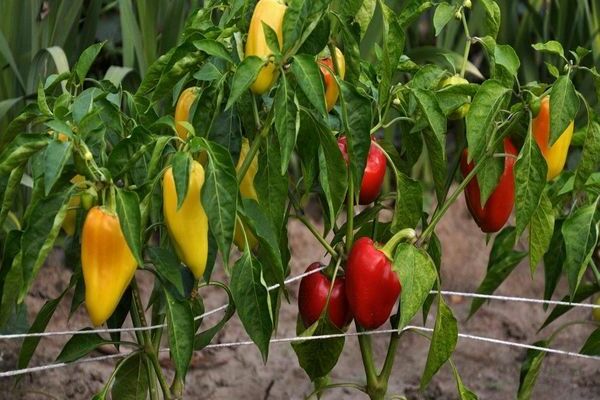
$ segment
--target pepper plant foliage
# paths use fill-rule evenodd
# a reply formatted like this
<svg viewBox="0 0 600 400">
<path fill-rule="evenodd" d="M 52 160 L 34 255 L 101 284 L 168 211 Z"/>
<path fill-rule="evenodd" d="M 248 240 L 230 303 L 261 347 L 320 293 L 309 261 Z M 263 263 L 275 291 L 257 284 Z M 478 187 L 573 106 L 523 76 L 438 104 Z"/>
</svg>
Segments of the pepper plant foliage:
<svg viewBox="0 0 600 400">
<path fill-rule="evenodd" d="M 555 80 L 547 83 L 518 81 L 520 61 L 512 47 L 496 42 L 501 16 L 494 0 L 473 0 L 473 11 L 485 15 L 485 23 L 469 32 L 470 1 L 406 1 L 401 8 L 382 0 L 289 0 L 280 33 L 263 24 L 270 57 L 244 56 L 254 0 L 208 1 L 187 20 L 180 43 L 150 65 L 137 88 L 124 88 L 119 81 L 86 76 L 104 43 L 89 46 L 69 71 L 48 76 L 37 90 L 37 96 L 0 135 L 0 223 L 3 243 L 0 276 L 0 326 L 11 326 L 23 311 L 23 301 L 68 218 L 74 218 L 74 232 L 64 239 L 67 263 L 74 268 L 71 281 L 59 298 L 46 302 L 28 332 L 43 332 L 66 292 L 73 292 L 71 313 L 83 305 L 85 288 L 81 264 L 82 227 L 91 202 L 113 209 L 140 274 L 153 274 L 155 284 L 148 305 L 143 303 L 134 277 L 105 326 L 119 329 L 129 314 L 135 326 L 167 324 L 165 333 L 176 373 L 170 386 L 157 360 L 163 329 L 136 332 L 137 343 L 123 341 L 118 333 L 73 335 L 57 359 L 69 363 L 108 343 L 130 350 L 96 398 L 121 398 L 135 389 L 136 398 L 180 397 L 192 351 L 204 349 L 235 313 L 267 363 L 270 341 L 277 327 L 280 302 L 290 300 L 284 280 L 290 273 L 287 222 L 292 217 L 303 221 L 331 255 L 331 272 L 343 272 L 347 255 L 357 237 L 369 236 L 386 246 L 402 288 L 398 307 L 390 321 L 393 332 L 383 369 L 376 369 L 367 335 L 359 339 L 365 365 L 365 382 L 352 386 L 379 400 L 386 394 L 398 340 L 434 307 L 435 321 L 421 383 L 424 388 L 453 353 L 458 337 L 458 322 L 442 296 L 429 291 L 440 289 L 441 245 L 434 232 L 437 224 L 470 181 L 477 179 L 483 205 L 493 193 L 503 172 L 503 140 L 510 137 L 520 151 L 514 168 L 516 225 L 506 227 L 493 238 L 490 260 L 478 293 L 491 294 L 526 256 L 533 274 L 542 260 L 545 272 L 545 298 L 550 300 L 563 274 L 570 286 L 564 300 L 582 301 L 599 292 L 598 254 L 600 177 L 600 123 L 597 98 L 585 98 L 572 83 L 573 75 L 591 75 L 600 94 L 600 73 L 586 61 L 587 50 L 581 47 L 567 51 L 557 42 L 533 44 Z M 179 259 L 181 253 L 169 237 L 163 213 L 162 180 L 166 169 L 172 168 L 179 208 L 187 197 L 192 159 L 204 165 L 204 183 L 197 199 L 207 215 L 207 267 L 197 280 Z M 463 26 L 466 39 L 465 52 L 441 64 L 418 64 L 403 54 L 406 28 L 425 12 L 432 16 L 437 35 L 451 25 Z M 573 120 L 577 125 L 567 169 L 554 181 L 546 182 L 547 164 L 531 130 L 541 96 L 550 96 L 549 142 L 554 143 Z M 297 342 L 293 344 L 300 365 L 315 384 L 315 394 L 337 386 L 325 383 L 344 346 L 343 336 Z M 356 206 L 373 134 L 387 159 L 391 189 L 358 213 Z M 324 82 L 317 58 L 324 51 L 333 55 L 336 45 L 344 53 L 346 74 L 342 80 L 335 55 L 332 72 L 340 92 L 337 107 L 327 113 Z M 227 293 L 230 302 L 221 320 L 212 327 L 202 322 L 204 287 L 214 285 Z M 542 364 L 543 352 L 529 352 L 522 368 L 519 398 L 529 398 Z M 192 85 L 199 88 L 186 122 L 176 123 L 173 116 L 179 94 Z M 361 59 L 360 44 L 371 24 L 384 26 L 373 59 Z M 331 324 L 325 314 L 308 328 L 299 319 L 298 334 L 303 337 L 345 332 Z M 268 93 L 256 96 L 249 89 L 266 65 L 273 68 L 274 84 Z M 304 216 L 303 208 L 311 201 L 321 204 L 325 230 L 320 233 Z M 257 159 L 256 200 L 243 194 L 239 184 Z M 24 340 L 17 367 L 27 367 L 40 338 Z M 465 178 L 457 176 L 460 155 L 466 147 L 475 167 Z M 218 256 L 228 275 L 226 283 L 211 279 Z M 413 178 L 421 173 L 423 156 L 430 166 L 432 185 Z M 453 364 L 460 399 L 477 398 L 463 384 Z M 581 350 L 587 354 L 597 354 L 598 329 Z M 560 305 L 552 310 L 542 329 L 571 309 Z M 481 71 L 467 61 L 473 51 L 486 56 Z M 458 73 L 472 82 L 447 86 L 440 82 Z M 338 149 L 337 137 L 347 139 L 348 164 Z M 418 236 L 396 245 L 395 238 L 415 229 Z M 466 104 L 469 110 L 459 122 L 449 117 Z M 435 198 L 437 206 L 431 211 L 423 206 L 427 194 Z M 239 157 L 244 137 L 251 143 L 244 160 Z M 393 210 L 392 221 L 379 221 L 383 209 Z M 471 316 L 484 304 L 477 298 L 471 305 Z M 240 252 L 231 251 L 236 234 L 240 235 Z M 182 127 L 189 133 L 184 141 L 174 132 Z M 527 243 L 527 251 L 517 250 L 516 243 Z M 551 345 L 554 333 L 540 345 Z"/>
</svg>

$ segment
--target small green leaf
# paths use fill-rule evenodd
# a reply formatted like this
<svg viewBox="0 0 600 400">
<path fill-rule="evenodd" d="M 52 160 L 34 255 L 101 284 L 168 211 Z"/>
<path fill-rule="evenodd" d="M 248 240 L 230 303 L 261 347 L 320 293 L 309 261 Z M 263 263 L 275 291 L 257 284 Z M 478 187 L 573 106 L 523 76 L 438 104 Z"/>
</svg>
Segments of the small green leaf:
<svg viewBox="0 0 600 400">
<path fill-rule="evenodd" d="M 72 143 L 71 141 L 62 142 L 57 140 L 52 140 L 46 148 L 45 153 L 45 159 L 44 182 L 45 194 L 47 195 L 51 192 L 54 185 L 59 178 L 67 161 L 71 155 Z"/>
<path fill-rule="evenodd" d="M 190 180 L 190 172 L 191 158 L 186 152 L 177 152 L 172 159 L 172 168 L 177 197 L 177 210 L 179 210 L 183 204 L 187 195 L 188 187 Z"/>
<path fill-rule="evenodd" d="M 117 366 L 118 370 L 115 376 L 115 380 L 111 390 L 111 398 L 122 400 L 146 400 L 148 395 L 148 389 L 149 385 L 148 380 L 149 373 L 148 368 L 148 364 L 144 353 L 140 352 L 125 359 Z"/>
<path fill-rule="evenodd" d="M 135 192 L 119 189 L 116 194 L 116 209 L 121 229 L 129 247 L 139 266 L 144 266 L 142 255 L 141 217 L 139 197 Z"/>
<path fill-rule="evenodd" d="M 291 156 L 296 143 L 298 134 L 300 121 L 298 108 L 295 102 L 294 93 L 287 80 L 285 75 L 281 77 L 280 84 L 274 99 L 275 115 L 275 127 L 281 148 L 281 161 L 280 174 L 284 175 L 287 171 Z"/>
<path fill-rule="evenodd" d="M 178 300 L 172 296 L 168 290 L 165 290 L 167 323 L 169 336 L 169 347 L 170 353 L 175 365 L 176 372 L 179 377 L 185 377 L 193 353 L 194 337 L 195 329 L 193 316 L 190 304 L 185 300 Z"/>
<path fill-rule="evenodd" d="M 326 115 L 324 88 L 320 69 L 313 56 L 305 55 L 296 55 L 293 60 L 291 69 L 300 87 L 310 102 L 318 111 L 322 116 Z"/>
<path fill-rule="evenodd" d="M 553 40 L 543 43 L 536 43 L 531 46 L 537 51 L 557 55 L 564 59 L 564 50 L 560 42 Z"/>
<path fill-rule="evenodd" d="M 245 91 L 249 89 L 256 79 L 261 69 L 266 64 L 263 60 L 255 56 L 248 56 L 238 66 L 232 79 L 230 96 L 229 97 L 225 110 L 228 110 L 240 97 Z"/>
<path fill-rule="evenodd" d="M 214 40 L 206 39 L 201 40 L 193 41 L 193 45 L 199 50 L 202 51 L 211 56 L 217 57 L 227 61 L 233 65 L 234 62 L 228 51 L 223 44 Z"/>
<path fill-rule="evenodd" d="M 536 381 L 541 369 L 542 363 L 547 353 L 541 350 L 533 349 L 528 349 L 526 356 L 521 368 L 517 398 L 519 400 L 530 400 Z M 548 347 L 548 342 L 544 340 L 535 343 L 532 345 L 539 347 Z"/>
<path fill-rule="evenodd" d="M 558 78 L 552 87 L 550 94 L 550 134 L 549 145 L 554 144 L 575 118 L 579 108 L 579 98 L 575 89 L 569 77 L 563 75 Z"/>
<path fill-rule="evenodd" d="M 454 351 L 458 338 L 458 331 L 457 322 L 451 310 L 444 301 L 441 295 L 438 295 L 438 307 L 435 325 L 425 368 L 421 380 L 420 386 L 422 390 L 428 385 L 432 378 L 450 357 Z"/>
<path fill-rule="evenodd" d="M 100 52 L 106 41 L 102 41 L 104 42 L 96 43 L 85 49 L 81 54 L 77 62 L 73 68 L 73 72 L 74 72 L 78 79 L 78 83 L 82 83 L 87 75 L 92 65 Z"/>
<path fill-rule="evenodd" d="M 395 207 L 395 211 L 392 219 L 391 232 L 394 233 L 404 228 L 415 228 L 421 218 L 423 210 L 423 191 L 421 183 L 409 177 L 401 172 L 397 173 L 397 189 Z"/>
<path fill-rule="evenodd" d="M 75 334 L 64 346 L 56 360 L 58 362 L 70 363 L 85 356 L 100 346 L 106 344 L 110 344 L 111 342 L 104 339 L 96 333 L 92 334 Z M 89 328 L 86 328 L 82 331 L 89 330 Z"/>
<path fill-rule="evenodd" d="M 535 272 L 538 263 L 549 248 L 553 233 L 555 217 L 551 201 L 545 193 L 541 198 L 539 206 L 536 209 L 531 219 L 529 230 L 529 249 L 530 255 L 529 260 L 532 277 Z"/>
<path fill-rule="evenodd" d="M 216 324 L 210 328 L 204 331 L 197 334 L 194 341 L 194 350 L 200 350 L 204 348 L 209 345 L 212 340 L 217 333 L 221 331 L 226 322 L 234 315 L 236 309 L 234 300 L 230 290 L 227 286 L 219 282 L 212 281 L 206 286 L 216 286 L 221 288 L 226 291 L 228 298 L 228 303 L 223 318 Z"/>
<path fill-rule="evenodd" d="M 456 11 L 456 7 L 445 2 L 441 2 L 436 8 L 433 19 L 433 22 L 435 30 L 435 37 L 439 36 L 444 27 L 451 21 L 454 16 Z"/>
</svg>

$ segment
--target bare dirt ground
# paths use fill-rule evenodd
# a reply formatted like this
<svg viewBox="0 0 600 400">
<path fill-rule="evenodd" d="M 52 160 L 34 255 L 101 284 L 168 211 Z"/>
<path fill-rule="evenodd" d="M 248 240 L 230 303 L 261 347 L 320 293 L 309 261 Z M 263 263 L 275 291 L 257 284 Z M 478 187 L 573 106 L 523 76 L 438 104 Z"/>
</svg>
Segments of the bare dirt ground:
<svg viewBox="0 0 600 400">
<path fill-rule="evenodd" d="M 285 343 L 271 345 L 268 363 L 264 365 L 257 349 L 253 346 L 201 351 L 195 354 L 186 384 L 186 399 L 303 399 L 311 390 L 311 385 L 301 368 L 290 345 Z M 484 247 L 485 237 L 471 220 L 460 198 L 437 229 L 443 245 L 443 287 L 447 290 L 471 292 L 477 288 L 485 272 L 490 247 Z M 516 397 L 521 362 L 525 356 L 526 350 L 468 340 L 460 338 L 454 358 L 465 384 L 483 399 L 512 399 Z M 526 343 L 532 343 L 551 334 L 552 326 L 540 334 L 536 333 L 546 314 L 540 305 L 495 301 L 486 305 L 466 323 L 470 301 L 464 298 L 451 298 L 449 302 L 460 322 L 459 332 Z M 0 399 L 89 399 L 101 388 L 116 363 L 112 361 L 80 364 L 24 376 L 15 390 L 13 380 L 0 379 Z M 533 397 L 535 399 L 600 399 L 600 363 L 561 355 L 547 355 Z M 455 384 L 449 366 L 444 367 L 424 392 L 417 390 L 429 345 L 423 337 L 408 332 L 402 339 L 390 385 L 390 393 L 404 394 L 409 399 L 457 399 Z M 41 272 L 27 300 L 31 320 L 47 299 L 55 298 L 66 285 L 70 274 L 62 265 L 61 253 L 56 251 Z M 321 250 L 318 244 L 304 227 L 292 220 L 290 227 L 292 258 L 292 275 L 300 274 Z M 532 281 L 527 263 L 523 262 L 496 293 L 508 295 L 541 298 L 543 291 L 543 270 L 539 268 Z M 350 336 L 332 376 L 333 381 L 362 382 L 364 378 L 357 341 Z M 67 321 L 70 298 L 65 298 L 48 327 L 49 331 L 86 327 L 87 319 L 82 307 L 72 319 Z M 292 302 L 282 306 L 277 337 L 289 337 L 295 334 L 297 283 L 291 285 Z M 30 365 L 45 365 L 53 362 L 67 338 L 43 338 Z M 575 326 L 562 333 L 552 347 L 568 350 L 578 351 L 590 332 L 590 328 Z M 214 341 L 219 343 L 248 340 L 238 319 L 234 316 Z M 0 371 L 15 368 L 20 343 L 0 342 Z M 363 393 L 342 389 L 327 392 L 326 399 L 365 399 Z M 205 292 L 206 310 L 219 306 L 227 300 L 218 292 Z M 375 336 L 374 350 L 380 362 L 385 354 L 388 339 L 384 336 Z M 574 310 L 562 321 L 589 318 L 589 312 Z M 150 276 L 137 272 L 141 288 L 150 288 Z M 172 370 L 167 355 L 163 353 L 161 362 L 171 376 Z M 566 286 L 563 281 L 559 287 L 560 297 L 565 293 Z M 220 269 L 216 274 L 216 279 L 226 279 Z M 216 316 L 206 320 L 207 325 L 217 321 Z"/>
</svg>

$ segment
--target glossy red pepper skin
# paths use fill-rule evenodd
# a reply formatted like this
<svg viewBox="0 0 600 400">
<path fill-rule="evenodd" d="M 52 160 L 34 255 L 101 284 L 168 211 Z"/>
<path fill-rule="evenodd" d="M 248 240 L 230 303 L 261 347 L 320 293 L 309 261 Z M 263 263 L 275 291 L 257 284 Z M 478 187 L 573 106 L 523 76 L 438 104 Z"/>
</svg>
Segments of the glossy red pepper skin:
<svg viewBox="0 0 600 400">
<path fill-rule="evenodd" d="M 515 191 L 514 166 L 518 152 L 508 137 L 504 140 L 504 150 L 506 154 L 514 155 L 516 157 L 506 157 L 504 163 L 504 170 L 500 178 L 498 185 L 487 201 L 484 207 L 481 206 L 480 197 L 480 191 L 476 176 L 471 180 L 465 189 L 465 197 L 468 208 L 475 221 L 484 233 L 491 233 L 499 231 L 506 223 L 514 207 Z M 474 167 L 474 162 L 467 163 L 468 155 L 468 150 L 464 149 L 461 159 L 461 170 L 464 178 L 466 177 Z"/>
<path fill-rule="evenodd" d="M 361 184 L 359 199 L 359 204 L 364 205 L 372 203 L 380 194 L 383 183 L 385 177 L 387 160 L 381 149 L 372 143 L 371 144 Z M 338 139 L 338 146 L 348 164 L 347 140 L 345 136 Z M 372 142 L 376 141 L 372 138 Z"/>
<path fill-rule="evenodd" d="M 373 240 L 367 237 L 362 237 L 355 241 L 349 254 L 345 270 L 346 286 L 346 293 L 352 314 L 359 325 L 367 329 L 376 329 L 387 321 L 401 291 L 401 285 L 397 275 L 392 269 L 391 262 L 384 253 L 379 250 Z"/>
<path fill-rule="evenodd" d="M 299 289 L 298 300 L 299 312 L 305 327 L 309 327 L 318 320 L 326 304 L 327 298 L 331 284 L 331 280 L 322 272 L 317 272 L 302 278 Z M 330 299 L 327 314 L 331 322 L 337 327 L 341 329 L 350 323 L 352 319 L 345 291 L 345 278 L 338 276 L 335 280 Z M 316 262 L 308 266 L 305 272 L 309 272 L 322 266 L 320 263 Z"/>
</svg>

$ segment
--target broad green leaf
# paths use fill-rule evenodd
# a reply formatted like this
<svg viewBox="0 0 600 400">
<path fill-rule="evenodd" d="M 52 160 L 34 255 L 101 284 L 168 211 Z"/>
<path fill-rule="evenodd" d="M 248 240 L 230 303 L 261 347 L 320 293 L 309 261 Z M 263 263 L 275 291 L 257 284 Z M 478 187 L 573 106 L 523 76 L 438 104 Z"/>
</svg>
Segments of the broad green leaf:
<svg viewBox="0 0 600 400">
<path fill-rule="evenodd" d="M 281 161 L 280 174 L 284 175 L 287 171 L 291 156 L 296 143 L 299 127 L 300 120 L 298 115 L 299 111 L 294 98 L 294 93 L 284 74 L 280 80 L 280 84 L 275 96 L 274 102 L 275 112 L 275 127 L 278 137 L 281 150 Z"/>
<path fill-rule="evenodd" d="M 280 56 L 281 53 L 279 40 L 277 34 L 272 27 L 263 21 L 261 21 L 266 42 L 273 55 Z"/>
<path fill-rule="evenodd" d="M 496 289 L 501 285 L 519 263 L 526 257 L 527 253 L 513 250 L 513 246 L 515 242 L 515 227 L 507 227 L 500 232 L 496 237 L 490 253 L 486 276 L 476 291 L 479 294 L 493 294 Z M 470 306 L 469 319 L 482 306 L 485 300 L 481 298 L 474 298 Z"/>
<path fill-rule="evenodd" d="M 402 289 L 400 303 L 400 319 L 398 329 L 401 330 L 412 320 L 425 301 L 436 280 L 437 273 L 432 260 L 426 252 L 410 244 L 404 243 L 400 243 L 397 248 L 394 256 L 393 269 L 402 284 Z"/>
<path fill-rule="evenodd" d="M 355 15 L 355 19 L 358 23 L 360 27 L 360 35 L 361 39 L 364 38 L 366 31 L 370 24 L 374 14 L 377 3 L 377 0 L 363 0 L 362 4 Z"/>
<path fill-rule="evenodd" d="M 555 219 L 552 203 L 545 193 L 541 198 L 539 205 L 533 214 L 530 222 L 529 231 L 529 262 L 532 275 L 534 274 L 538 263 L 549 248 L 553 234 Z"/>
<path fill-rule="evenodd" d="M 515 183 L 516 235 L 515 241 L 517 240 L 530 222 L 540 202 L 546 183 L 547 165 L 545 160 L 532 135 L 528 135 L 514 167 L 515 171 Z"/>
<path fill-rule="evenodd" d="M 552 87 L 550 94 L 550 134 L 549 145 L 554 144 L 575 118 L 579 108 L 579 98 L 575 89 L 569 77 L 563 75 L 558 78 Z"/>
<path fill-rule="evenodd" d="M 67 161 L 71 155 L 72 143 L 71 141 L 62 142 L 57 140 L 52 140 L 45 150 L 45 164 L 44 180 L 45 194 L 47 195 L 51 192 L 54 185 L 59 178 Z"/>
<path fill-rule="evenodd" d="M 141 222 L 140 201 L 136 192 L 119 189 L 116 194 L 116 209 L 121 229 L 129 247 L 139 266 L 144 266 L 142 255 L 142 229 Z"/>
<path fill-rule="evenodd" d="M 261 202 L 261 206 L 268 214 L 276 233 L 280 235 L 285 223 L 286 204 L 288 196 L 288 174 L 283 175 L 280 173 L 281 165 L 281 150 L 275 135 L 270 135 L 270 137 L 264 140 L 259 156 L 259 166 L 258 173 L 255 179 L 255 183 L 259 199 L 267 199 Z"/>
<path fill-rule="evenodd" d="M 206 39 L 195 41 L 194 40 L 193 44 L 198 50 L 202 51 L 211 56 L 217 57 L 227 61 L 233 64 L 234 62 L 230 55 L 228 51 L 223 44 L 214 40 Z"/>
<path fill-rule="evenodd" d="M 252 340 L 258 347 L 265 363 L 268 357 L 269 343 L 273 329 L 273 322 L 271 318 L 271 307 L 269 300 L 269 296 L 262 272 L 262 266 L 258 260 L 252 256 L 246 246 L 246 250 L 233 267 L 232 272 L 230 289 L 238 312 L 238 315 L 246 331 Z"/>
<path fill-rule="evenodd" d="M 395 208 L 394 214 L 392 218 L 391 232 L 394 233 L 404 228 L 415 228 L 421 218 L 423 210 L 423 191 L 421 183 L 407 176 L 400 171 L 397 176 L 397 190 Z"/>
<path fill-rule="evenodd" d="M 0 154 L 0 174 L 8 174 L 14 169 L 23 164 L 32 156 L 47 146 L 51 139 L 48 135 L 21 134 Z"/>
<path fill-rule="evenodd" d="M 308 7 L 310 2 L 299 0 L 288 1 L 288 6 L 284 16 L 282 29 L 283 43 L 282 53 L 286 54 L 298 43 L 303 33 L 303 31 L 308 14 Z"/>
<path fill-rule="evenodd" d="M 318 111 L 322 116 L 326 115 L 324 89 L 322 77 L 320 69 L 313 56 L 305 55 L 295 55 L 291 66 L 291 70 L 294 75 L 299 86 L 310 102 Z"/>
<path fill-rule="evenodd" d="M 219 282 L 213 282 L 208 283 L 209 286 L 217 286 L 225 290 L 228 297 L 228 303 L 224 315 L 220 321 L 212 327 L 205 330 L 197 334 L 194 341 L 194 350 L 200 350 L 209 345 L 212 340 L 216 334 L 222 330 L 225 324 L 235 313 L 236 307 L 230 289 L 225 285 Z"/>
<path fill-rule="evenodd" d="M 82 52 L 77 62 L 73 68 L 73 72 L 78 79 L 78 83 L 82 84 L 92 65 L 100 52 L 106 41 L 102 42 L 93 44 Z"/>
<path fill-rule="evenodd" d="M 438 307 L 435 325 L 425 367 L 420 384 L 421 389 L 424 389 L 429 383 L 433 377 L 450 357 L 454 351 L 458 338 L 458 332 L 457 321 L 451 310 L 446 304 L 441 296 L 442 295 L 438 295 Z"/>
<path fill-rule="evenodd" d="M 543 351 L 535 349 L 528 349 L 525 360 L 522 365 L 520 375 L 518 392 L 517 397 L 518 400 L 526 400 L 530 399 L 537 379 L 539 375 L 544 358 L 547 353 Z M 543 347 L 548 347 L 548 342 L 544 340 L 533 343 L 534 346 Z"/>
<path fill-rule="evenodd" d="M 444 27 L 452 20 L 456 11 L 456 7 L 445 2 L 440 2 L 436 8 L 433 19 L 433 22 L 435 30 L 435 37 L 439 36 Z"/>
<path fill-rule="evenodd" d="M 194 332 L 195 334 L 193 315 L 190 303 L 185 300 L 178 300 L 172 296 L 168 290 L 165 290 L 167 323 L 169 336 L 169 347 L 171 358 L 174 362 L 177 375 L 181 377 L 185 377 L 192 356 L 194 343 Z"/>
<path fill-rule="evenodd" d="M 429 125 L 435 134 L 437 138 L 441 141 L 447 130 L 446 119 L 443 112 L 440 107 L 434 94 L 430 91 L 419 89 L 413 89 L 412 91 Z"/>
<path fill-rule="evenodd" d="M 292 347 L 297 356 L 300 365 L 312 381 L 327 376 L 335 366 L 344 347 L 345 340 L 343 336 L 333 338 L 292 342 Z M 298 335 L 304 337 L 318 336 L 343 333 L 338 328 L 329 323 L 328 319 L 321 319 Z M 297 326 L 302 328 L 302 321 L 299 319 Z"/>
<path fill-rule="evenodd" d="M 346 164 L 340 151 L 336 140 L 331 131 L 326 131 L 323 127 L 318 127 L 320 145 L 318 149 L 319 175 L 319 181 L 323 190 L 325 198 L 327 202 L 328 221 L 335 221 L 346 196 L 348 181 Z"/>
<path fill-rule="evenodd" d="M 486 34 L 490 35 L 495 39 L 497 36 L 499 31 L 501 20 L 501 13 L 500 8 L 496 1 L 492 0 L 481 0 L 480 2 L 483 6 L 486 12 L 486 16 L 484 25 L 486 29 Z"/>
<path fill-rule="evenodd" d="M 359 192 L 371 142 L 370 132 L 372 120 L 372 108 L 371 101 L 360 93 L 353 85 L 344 81 L 340 81 L 341 85 L 340 99 L 342 106 L 342 113 L 343 127 L 348 144 L 347 148 L 350 170 L 354 179 L 355 194 L 357 195 Z"/>
<path fill-rule="evenodd" d="M 65 344 L 56 360 L 58 362 L 69 363 L 77 360 L 85 356 L 96 349 L 100 346 L 106 344 L 110 344 L 111 342 L 104 339 L 96 333 L 90 334 L 76 334 Z M 81 331 L 90 330 L 86 328 Z"/>
<path fill-rule="evenodd" d="M 565 220 L 562 226 L 562 232 L 565 244 L 566 255 L 565 266 L 565 270 L 568 280 L 571 297 L 574 296 L 590 261 L 598 241 L 598 229 L 595 218 L 596 210 L 598 199 L 592 204 L 578 209 Z"/>
<path fill-rule="evenodd" d="M 182 300 L 188 297 L 194 285 L 194 278 L 190 271 L 182 265 L 176 256 L 170 251 L 164 248 L 158 247 L 147 247 L 147 253 L 154 266 L 163 286 L 170 290 L 172 296 L 178 300 Z"/>
<path fill-rule="evenodd" d="M 575 178 L 575 188 L 578 189 L 582 188 L 585 183 L 593 172 L 600 170 L 600 123 L 593 121 L 588 124 L 587 132 L 585 138 L 581 159 L 578 165 Z"/>
<path fill-rule="evenodd" d="M 180 209 L 187 195 L 190 178 L 190 172 L 191 160 L 189 155 L 184 152 L 177 152 L 172 159 L 172 169 L 177 197 L 177 210 Z"/>
<path fill-rule="evenodd" d="M 116 373 L 114 383 L 111 389 L 111 398 L 123 400 L 146 400 L 148 395 L 148 389 L 149 385 L 148 380 L 149 373 L 148 368 L 148 364 L 144 353 L 140 352 L 125 359 L 118 367 L 118 372 Z"/>
<path fill-rule="evenodd" d="M 0 212 L 0 227 L 3 227 L 7 217 L 13 205 L 15 198 L 20 191 L 21 187 L 21 183 L 24 173 L 26 165 L 21 165 L 11 171 L 6 181 L 6 185 L 0 184 L 1 203 Z"/>
<path fill-rule="evenodd" d="M 261 69 L 266 64 L 263 60 L 255 56 L 248 56 L 241 62 L 237 68 L 232 80 L 231 86 L 231 90 L 225 110 L 229 109 L 239 98 L 245 91 L 249 89 L 256 79 Z"/>
<path fill-rule="evenodd" d="M 487 145 L 492 134 L 495 130 L 495 120 L 505 101 L 506 97 L 511 91 L 495 80 L 486 80 L 480 87 L 472 102 L 466 117 L 467 140 L 469 151 L 469 161 L 473 159 L 477 161 L 481 160 Z"/>
<path fill-rule="evenodd" d="M 592 333 L 588 338 L 582 347 L 579 353 L 582 354 L 596 356 L 600 356 L 600 329 L 595 329 Z"/>
<path fill-rule="evenodd" d="M 557 55 L 564 59 L 564 51 L 563 47 L 560 42 L 553 40 L 543 43 L 536 43 L 531 46 L 537 51 Z"/>
</svg>

